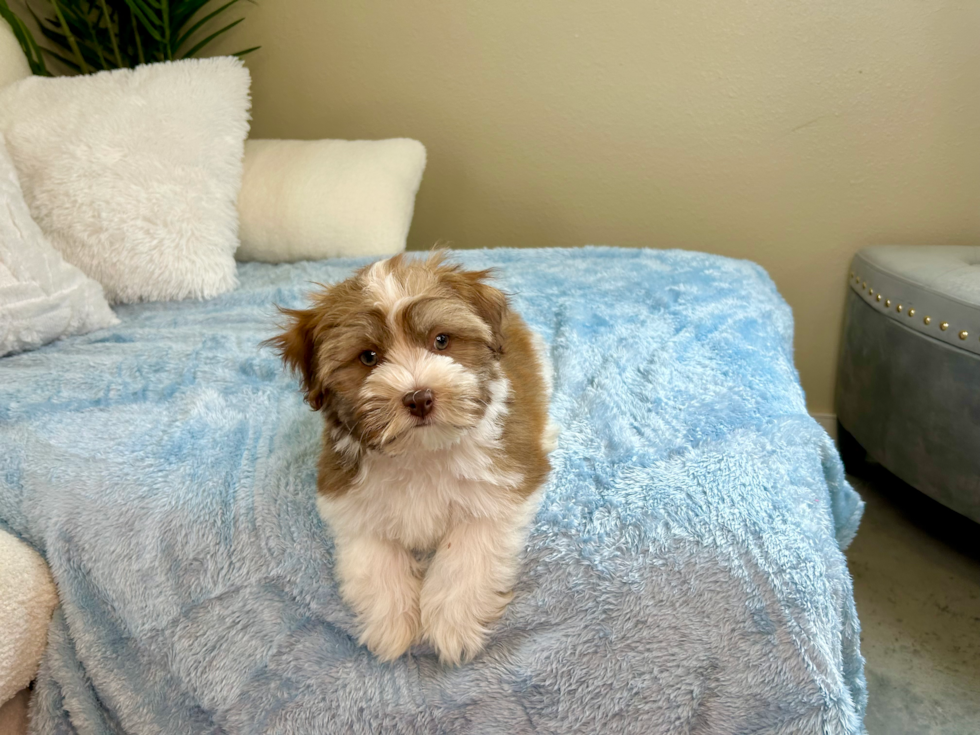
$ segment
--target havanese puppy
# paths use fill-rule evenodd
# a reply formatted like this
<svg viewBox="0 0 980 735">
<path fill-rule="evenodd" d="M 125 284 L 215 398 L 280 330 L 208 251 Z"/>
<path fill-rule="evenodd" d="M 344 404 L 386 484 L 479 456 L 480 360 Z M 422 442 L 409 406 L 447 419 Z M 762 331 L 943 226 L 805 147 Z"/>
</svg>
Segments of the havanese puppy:
<svg viewBox="0 0 980 735">
<path fill-rule="evenodd" d="M 428 641 L 444 664 L 468 661 L 482 649 L 489 628 L 509 603 L 530 521 L 536 511 L 539 491 L 550 470 L 548 458 L 556 433 L 549 421 L 550 375 L 540 341 L 510 307 L 504 293 L 488 284 L 489 271 L 466 271 L 437 252 L 426 259 L 399 256 L 364 267 L 348 279 L 314 294 L 312 309 L 282 311 L 289 320 L 284 332 L 270 341 L 301 377 L 308 404 L 322 413 L 325 424 L 318 480 L 318 510 L 334 534 L 336 571 L 341 594 L 357 616 L 360 640 L 382 661 L 398 658 L 416 641 Z"/>
</svg>

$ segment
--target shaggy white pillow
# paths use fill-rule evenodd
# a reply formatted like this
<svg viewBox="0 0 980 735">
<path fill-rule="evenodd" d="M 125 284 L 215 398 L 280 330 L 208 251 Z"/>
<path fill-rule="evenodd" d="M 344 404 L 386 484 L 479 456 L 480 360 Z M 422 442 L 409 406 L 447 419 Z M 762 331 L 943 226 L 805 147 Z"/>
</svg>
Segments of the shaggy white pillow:
<svg viewBox="0 0 980 735">
<path fill-rule="evenodd" d="M 2 134 L 0 134 L 0 356 L 35 348 L 63 336 L 85 333 L 114 324 L 118 321 L 104 298 L 101 286 L 64 261 L 50 245 L 33 219 L 23 198 L 14 167 L 7 154 Z"/>
<path fill-rule="evenodd" d="M 237 259 L 277 262 L 349 256 L 384 256 L 403 251 L 413 215 L 415 198 L 426 163 L 426 150 L 420 142 L 406 138 L 375 141 L 313 140 L 246 140 L 244 176 L 239 201 L 241 246 L 236 255 Z"/>
<path fill-rule="evenodd" d="M 0 91 L 0 131 L 6 135 L 8 149 L 19 174 L 25 198 L 35 220 L 65 259 L 102 284 L 109 299 L 118 302 L 212 297 L 236 287 L 234 252 L 238 245 L 237 197 L 241 181 L 243 147 L 248 128 L 249 76 L 241 61 L 230 56 L 155 64 L 82 76 L 55 78 L 30 77 Z"/>
</svg>

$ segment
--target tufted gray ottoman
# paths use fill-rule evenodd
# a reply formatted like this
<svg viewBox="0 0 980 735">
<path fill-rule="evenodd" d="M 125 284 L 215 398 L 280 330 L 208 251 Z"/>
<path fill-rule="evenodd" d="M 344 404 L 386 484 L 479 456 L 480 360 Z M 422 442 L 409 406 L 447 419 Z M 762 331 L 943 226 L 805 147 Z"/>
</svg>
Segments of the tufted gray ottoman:
<svg viewBox="0 0 980 735">
<path fill-rule="evenodd" d="M 852 262 L 836 388 L 836 412 L 841 425 L 868 454 L 900 478 L 949 507 L 980 523 L 980 247 L 913 246 L 880 246 L 862 249 Z"/>
</svg>

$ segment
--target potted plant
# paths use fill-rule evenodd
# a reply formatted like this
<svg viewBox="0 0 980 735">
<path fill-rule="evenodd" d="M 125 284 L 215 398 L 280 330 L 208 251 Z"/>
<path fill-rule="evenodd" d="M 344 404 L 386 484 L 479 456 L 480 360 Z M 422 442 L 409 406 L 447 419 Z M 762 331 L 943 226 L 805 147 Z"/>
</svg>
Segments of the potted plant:
<svg viewBox="0 0 980 735">
<path fill-rule="evenodd" d="M 52 75 L 45 58 L 53 59 L 72 72 L 85 74 L 107 69 L 131 68 L 141 64 L 180 59 L 199 55 L 210 43 L 242 22 L 242 17 L 220 26 L 238 0 L 217 0 L 218 6 L 211 10 L 212 0 L 45 0 L 45 11 L 39 16 L 29 3 L 24 6 L 49 44 L 43 47 L 37 43 L 24 19 L 11 8 L 7 0 L 0 0 L 0 16 L 10 24 L 28 59 L 33 73 L 37 75 Z M 251 47 L 233 54 L 242 57 L 260 47 Z"/>
</svg>

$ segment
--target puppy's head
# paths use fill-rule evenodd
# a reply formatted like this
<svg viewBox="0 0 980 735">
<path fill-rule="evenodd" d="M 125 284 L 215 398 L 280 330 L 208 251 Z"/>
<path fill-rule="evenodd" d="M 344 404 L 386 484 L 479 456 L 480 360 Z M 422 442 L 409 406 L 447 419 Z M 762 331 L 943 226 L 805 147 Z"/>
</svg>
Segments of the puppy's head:
<svg viewBox="0 0 980 735">
<path fill-rule="evenodd" d="M 312 309 L 282 311 L 288 320 L 284 331 L 269 341 L 277 348 L 287 364 L 300 373 L 307 401 L 315 409 L 323 411 L 337 448 L 350 452 L 370 449 L 388 454 L 447 447 L 480 422 L 494 398 L 494 387 L 500 376 L 498 361 L 503 350 L 502 323 L 508 307 L 504 294 L 486 283 L 488 271 L 464 271 L 437 252 L 425 260 L 399 256 L 364 267 L 349 279 L 314 294 Z"/>
</svg>

